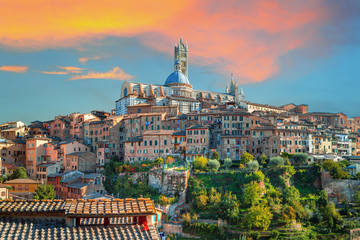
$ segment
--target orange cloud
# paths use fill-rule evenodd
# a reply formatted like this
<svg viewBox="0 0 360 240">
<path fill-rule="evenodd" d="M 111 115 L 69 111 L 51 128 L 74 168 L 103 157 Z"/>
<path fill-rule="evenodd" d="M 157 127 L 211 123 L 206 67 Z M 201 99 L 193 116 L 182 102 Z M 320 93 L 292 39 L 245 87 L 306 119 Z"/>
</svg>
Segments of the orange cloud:
<svg viewBox="0 0 360 240">
<path fill-rule="evenodd" d="M 118 67 L 116 67 L 111 70 L 112 71 L 106 72 L 96 72 L 92 71 L 84 75 L 75 75 L 69 78 L 68 80 L 73 80 L 92 79 L 102 79 L 121 80 L 129 80 L 135 77 L 127 73 L 122 69 Z"/>
<path fill-rule="evenodd" d="M 28 68 L 27 66 L 0 66 L 0 70 L 3 71 L 13 72 L 18 73 L 23 73 L 27 72 Z"/>
<path fill-rule="evenodd" d="M 97 60 L 101 58 L 100 56 L 97 56 L 93 57 L 83 57 L 78 59 L 79 62 L 83 64 L 84 64 L 90 60 Z"/>
<path fill-rule="evenodd" d="M 110 0 L 101 5 L 95 0 L 81 0 L 77 1 L 65 0 L 56 3 L 44 0 L 25 1 L 19 0 L 12 0 L 2 4 L 0 11 L 0 44 L 19 49 L 37 49 L 67 47 L 81 48 L 82 43 L 101 39 L 108 36 L 131 37 L 137 37 L 143 44 L 172 55 L 171 43 L 178 39 L 181 34 L 189 43 L 189 58 L 192 63 L 205 65 L 212 64 L 215 71 L 227 74 L 233 72 L 242 83 L 265 80 L 276 75 L 281 69 L 278 62 L 279 57 L 295 49 L 304 48 L 318 43 L 321 39 L 319 28 L 325 24 L 332 16 L 332 9 L 326 0 L 313 1 L 251 0 L 219 2 L 215 0 L 191 0 L 177 1 L 157 0 L 159 1 L 142 0 L 126 1 Z M 79 62 L 84 63 L 91 58 L 80 58 Z"/>
<path fill-rule="evenodd" d="M 82 68 L 70 66 L 64 67 L 59 66 L 57 67 L 71 73 L 80 73 L 84 70 L 86 70 L 86 68 Z"/>
<path fill-rule="evenodd" d="M 40 71 L 41 73 L 55 75 L 65 75 L 70 73 L 68 72 L 54 71 Z"/>
</svg>

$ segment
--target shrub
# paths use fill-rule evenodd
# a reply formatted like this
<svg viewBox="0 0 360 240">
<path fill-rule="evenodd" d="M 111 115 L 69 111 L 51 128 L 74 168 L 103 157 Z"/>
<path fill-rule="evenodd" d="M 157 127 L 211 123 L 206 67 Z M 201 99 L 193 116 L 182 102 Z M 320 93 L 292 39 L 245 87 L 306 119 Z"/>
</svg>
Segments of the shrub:
<svg viewBox="0 0 360 240">
<path fill-rule="evenodd" d="M 157 158 L 156 158 L 155 162 L 154 162 L 156 166 L 159 166 L 164 164 L 164 159 L 160 157 L 159 157 Z"/>
<path fill-rule="evenodd" d="M 252 160 L 247 163 L 247 168 L 249 171 L 254 172 L 258 171 L 259 167 L 259 164 L 257 160 Z"/>
<path fill-rule="evenodd" d="M 293 159 L 294 165 L 299 166 L 305 165 L 305 163 L 307 163 L 308 158 L 308 154 L 304 153 L 296 153 L 295 155 L 294 153 Z"/>
<path fill-rule="evenodd" d="M 215 150 L 212 155 L 211 158 L 214 159 L 219 160 L 220 158 L 218 152 Z"/>
<path fill-rule="evenodd" d="M 277 230 L 272 230 L 272 232 L 270 234 L 271 239 L 274 239 L 275 240 L 279 238 L 280 232 L 276 231 Z"/>
<path fill-rule="evenodd" d="M 268 167 L 272 170 L 277 171 L 275 170 L 280 170 L 284 165 L 284 159 L 281 157 L 274 157 L 270 159 Z"/>
<path fill-rule="evenodd" d="M 218 170 L 220 167 L 220 163 L 219 161 L 215 159 L 212 159 L 208 161 L 208 164 L 209 170 L 214 172 L 218 171 Z"/>
<path fill-rule="evenodd" d="M 174 161 L 175 163 L 175 159 L 171 156 L 168 156 L 166 159 L 166 163 L 169 164 L 173 163 Z"/>
<path fill-rule="evenodd" d="M 200 156 L 196 156 L 195 160 L 194 161 L 193 166 L 195 170 L 205 171 L 207 169 L 208 159 L 204 157 Z"/>
<path fill-rule="evenodd" d="M 250 153 L 246 152 L 241 156 L 241 163 L 244 164 L 245 164 L 254 159 L 254 155 L 253 157 Z"/>
<path fill-rule="evenodd" d="M 256 231 L 249 231 L 248 235 L 252 240 L 256 240 L 260 238 L 260 233 Z"/>
<path fill-rule="evenodd" d="M 227 169 L 229 169 L 232 165 L 232 160 L 229 158 L 225 158 L 224 160 L 224 164 Z"/>
</svg>

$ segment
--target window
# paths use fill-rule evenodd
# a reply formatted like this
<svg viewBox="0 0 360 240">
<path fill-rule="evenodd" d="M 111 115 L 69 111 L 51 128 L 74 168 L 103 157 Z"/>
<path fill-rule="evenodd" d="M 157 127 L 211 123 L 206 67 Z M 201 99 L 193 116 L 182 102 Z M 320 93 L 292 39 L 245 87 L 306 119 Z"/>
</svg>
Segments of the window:
<svg viewBox="0 0 360 240">
<path fill-rule="evenodd" d="M 164 142 L 164 145 L 167 145 L 167 140 L 165 138 Z"/>
<path fill-rule="evenodd" d="M 158 143 L 156 139 L 154 143 L 155 145 L 156 147 Z"/>
</svg>

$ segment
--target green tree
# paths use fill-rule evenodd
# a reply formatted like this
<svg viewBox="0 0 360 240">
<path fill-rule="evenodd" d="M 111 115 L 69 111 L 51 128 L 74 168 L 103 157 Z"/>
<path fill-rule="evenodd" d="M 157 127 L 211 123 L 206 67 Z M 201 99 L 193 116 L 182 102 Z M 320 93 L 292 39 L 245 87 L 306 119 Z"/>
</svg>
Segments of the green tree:
<svg viewBox="0 0 360 240">
<path fill-rule="evenodd" d="M 253 205 L 252 207 L 247 210 L 247 215 L 246 213 L 245 221 L 247 228 L 251 229 L 256 228 L 261 228 L 259 229 L 267 230 L 270 225 L 273 215 L 270 210 L 270 208 L 268 205 L 267 201 L 262 201 L 261 203 L 257 205 Z"/>
<path fill-rule="evenodd" d="M 308 159 L 308 154 L 304 153 L 298 153 L 294 154 L 293 158 L 293 162 L 295 166 L 302 166 L 306 164 Z"/>
<path fill-rule="evenodd" d="M 244 193 L 243 202 L 245 206 L 253 206 L 257 204 L 261 199 L 262 196 L 264 192 L 264 189 L 260 187 L 258 183 L 253 181 L 245 185 L 245 188 Z"/>
<path fill-rule="evenodd" d="M 24 179 L 28 178 L 26 169 L 24 167 L 20 167 L 14 170 L 12 176 L 11 174 L 11 179 Z"/>
<path fill-rule="evenodd" d="M 208 162 L 208 164 L 209 170 L 214 172 L 218 171 L 218 170 L 220 167 L 220 162 L 218 160 L 214 159 L 210 159 Z"/>
<path fill-rule="evenodd" d="M 222 198 L 219 204 L 220 215 L 222 218 L 227 220 L 233 223 L 236 223 L 239 217 L 239 212 L 240 212 L 239 208 L 239 204 L 236 195 L 234 195 L 230 192 L 226 192 Z"/>
<path fill-rule="evenodd" d="M 51 184 L 41 184 L 43 185 L 38 185 L 38 186 L 35 190 L 34 199 L 42 200 L 43 199 L 47 199 L 51 200 L 55 199 L 56 195 L 55 186 Z"/>
<path fill-rule="evenodd" d="M 224 160 L 224 164 L 227 170 L 228 169 L 232 166 L 232 160 L 229 158 L 225 158 Z"/>
<path fill-rule="evenodd" d="M 296 205 L 300 202 L 300 193 L 296 187 L 292 186 L 284 189 L 283 194 L 284 202 L 288 203 L 289 205 L 294 207 Z"/>
<path fill-rule="evenodd" d="M 258 171 L 259 167 L 259 164 L 257 160 L 252 160 L 247 163 L 247 168 L 249 171 L 254 172 Z"/>
<path fill-rule="evenodd" d="M 241 156 L 241 163 L 244 164 L 248 163 L 248 162 L 253 160 L 254 159 L 254 155 L 253 157 L 250 153 L 246 152 Z"/>
<path fill-rule="evenodd" d="M 267 160 L 267 157 L 263 152 L 259 159 L 259 163 L 263 165 L 265 165 Z"/>
<path fill-rule="evenodd" d="M 219 160 L 220 159 L 219 154 L 216 150 L 214 150 L 211 157 L 213 159 Z"/>
<path fill-rule="evenodd" d="M 322 209 L 324 220 L 327 224 L 328 227 L 333 228 L 337 222 L 338 224 L 341 219 L 341 217 L 339 213 L 337 212 L 335 207 L 333 203 L 329 204 L 328 204 L 323 208 Z"/>
<path fill-rule="evenodd" d="M 319 197 L 317 201 L 317 205 L 320 207 L 326 207 L 324 206 L 328 205 L 328 197 L 327 193 L 323 190 L 322 189 L 319 193 Z"/>
<path fill-rule="evenodd" d="M 268 166 L 271 170 L 276 171 L 281 169 L 284 165 L 284 159 L 282 157 L 278 156 L 279 157 L 274 157 L 270 159 Z"/>
<path fill-rule="evenodd" d="M 214 207 L 218 207 L 216 206 L 220 203 L 221 199 L 221 193 L 217 192 L 215 188 L 211 188 L 211 189 L 208 194 L 209 196 L 209 205 L 213 206 Z"/>
<path fill-rule="evenodd" d="M 354 201 L 356 204 L 360 205 L 360 191 L 356 191 L 354 195 Z"/>
<path fill-rule="evenodd" d="M 164 164 L 164 159 L 160 157 L 157 157 L 154 162 L 154 163 L 156 166 L 160 166 Z"/>
<path fill-rule="evenodd" d="M 208 159 L 202 156 L 196 156 L 195 160 L 194 161 L 193 166 L 195 170 L 205 171 L 207 169 Z"/>
<path fill-rule="evenodd" d="M 205 210 L 208 205 L 208 202 L 209 198 L 206 194 L 202 194 L 198 196 L 197 196 L 195 200 L 196 205 L 198 209 L 203 210 Z"/>
</svg>

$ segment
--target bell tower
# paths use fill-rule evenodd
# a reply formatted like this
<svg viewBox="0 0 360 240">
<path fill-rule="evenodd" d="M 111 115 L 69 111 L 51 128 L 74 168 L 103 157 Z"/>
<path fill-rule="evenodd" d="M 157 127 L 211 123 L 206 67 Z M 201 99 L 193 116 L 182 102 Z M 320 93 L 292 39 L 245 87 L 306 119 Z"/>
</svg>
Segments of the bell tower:
<svg viewBox="0 0 360 240">
<path fill-rule="evenodd" d="M 188 45 L 186 42 L 184 45 L 182 38 L 181 36 L 179 43 L 178 41 L 177 46 L 175 43 L 174 56 L 174 63 L 176 64 L 177 59 L 180 63 L 181 67 L 181 72 L 186 75 L 187 78 L 188 76 Z"/>
</svg>

